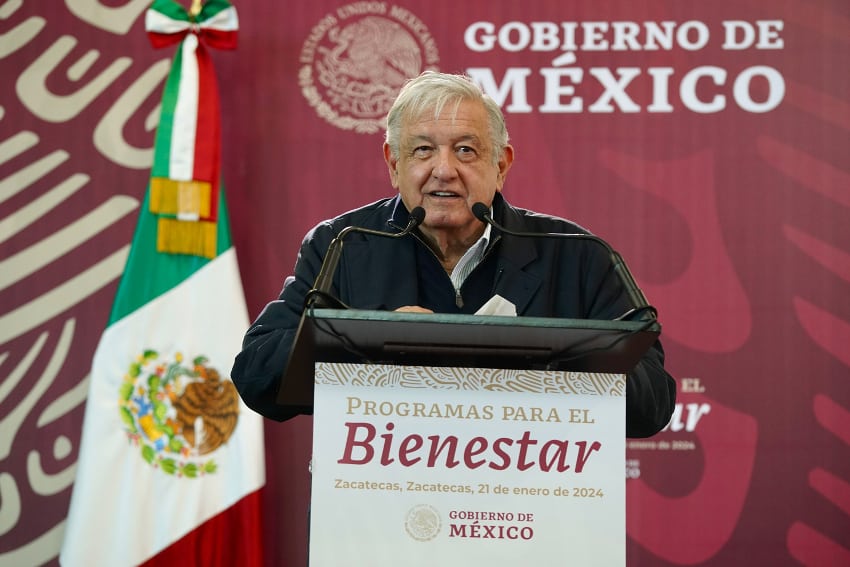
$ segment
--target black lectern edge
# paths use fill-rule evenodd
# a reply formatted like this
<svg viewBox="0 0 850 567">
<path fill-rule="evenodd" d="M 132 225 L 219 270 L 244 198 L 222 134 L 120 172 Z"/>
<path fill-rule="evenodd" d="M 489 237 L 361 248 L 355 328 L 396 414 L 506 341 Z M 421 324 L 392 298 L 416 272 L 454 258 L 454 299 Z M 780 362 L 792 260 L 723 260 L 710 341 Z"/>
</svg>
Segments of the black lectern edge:
<svg viewBox="0 0 850 567">
<path fill-rule="evenodd" d="M 436 324 L 489 325 L 516 327 L 589 329 L 593 330 L 638 331 L 646 327 L 646 322 L 642 321 L 552 318 L 542 317 L 477 315 L 444 313 L 416 313 L 392 311 L 348 309 L 314 309 L 311 314 L 305 311 L 305 315 L 316 319 L 330 319 L 376 321 L 393 321 Z M 660 331 L 660 324 L 654 320 L 647 331 Z"/>
<path fill-rule="evenodd" d="M 277 403 L 291 408 L 294 413 L 312 413 L 314 362 L 364 362 L 431 366 L 496 367 L 528 369 L 541 368 L 540 358 L 553 355 L 553 348 L 543 348 L 528 341 L 543 338 L 549 345 L 555 339 L 560 353 L 569 349 L 558 341 L 567 338 L 598 344 L 605 336 L 610 346 L 618 345 L 619 355 L 612 352 L 585 358 L 584 363 L 562 366 L 560 370 L 593 370 L 603 372 L 625 372 L 631 369 L 660 333 L 661 327 L 657 321 L 634 321 L 495 316 L 439 313 L 432 314 L 350 309 L 307 309 L 302 316 L 286 368 L 280 378 Z M 399 346 L 400 329 L 419 335 L 420 331 L 433 339 L 407 349 Z M 519 345 L 494 347 L 492 338 L 497 336 L 504 341 L 506 334 Z M 457 337 L 460 331 L 463 340 L 450 345 L 445 342 L 445 336 Z M 360 350 L 352 337 L 372 347 Z M 428 354 L 428 346 L 433 346 L 435 354 Z M 336 327 L 346 328 L 341 334 Z M 599 370 L 612 364 L 614 368 Z M 440 338 L 433 340 L 436 331 Z"/>
</svg>

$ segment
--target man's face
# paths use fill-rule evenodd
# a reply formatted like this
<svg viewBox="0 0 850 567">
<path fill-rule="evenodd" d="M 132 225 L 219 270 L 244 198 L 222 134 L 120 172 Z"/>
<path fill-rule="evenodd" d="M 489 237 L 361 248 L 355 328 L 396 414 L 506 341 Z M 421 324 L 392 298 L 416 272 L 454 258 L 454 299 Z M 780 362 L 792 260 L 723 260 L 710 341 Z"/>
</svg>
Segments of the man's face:
<svg viewBox="0 0 850 567">
<path fill-rule="evenodd" d="M 421 205 L 427 213 L 421 230 L 438 241 L 459 239 L 468 240 L 483 231 L 483 226 L 471 212 L 472 205 L 478 201 L 490 206 L 495 193 L 501 189 L 513 158 L 513 150 L 509 145 L 498 159 L 494 159 L 486 110 L 479 101 L 462 101 L 454 114 L 454 104 L 447 104 L 439 117 L 435 119 L 432 112 L 426 112 L 420 117 L 407 120 L 401 124 L 398 157 L 393 158 L 387 144 L 383 144 L 393 186 L 398 189 L 407 210 Z"/>
</svg>

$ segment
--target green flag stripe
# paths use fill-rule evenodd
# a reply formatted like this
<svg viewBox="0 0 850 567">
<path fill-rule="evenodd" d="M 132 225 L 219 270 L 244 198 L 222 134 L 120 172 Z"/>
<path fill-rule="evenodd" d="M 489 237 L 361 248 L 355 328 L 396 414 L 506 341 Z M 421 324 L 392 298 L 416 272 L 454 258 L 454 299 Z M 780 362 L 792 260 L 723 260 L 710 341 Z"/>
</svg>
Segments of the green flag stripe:
<svg viewBox="0 0 850 567">
<path fill-rule="evenodd" d="M 232 7 L 232 4 L 226 0 L 207 0 L 203 5 L 201 12 L 199 16 L 199 21 L 202 22 L 214 16 L 224 10 Z"/>
<path fill-rule="evenodd" d="M 155 0 L 151 6 L 150 9 L 160 13 L 171 19 L 188 22 L 189 18 L 188 14 L 183 6 L 173 0 Z"/>
<path fill-rule="evenodd" d="M 151 177 L 169 177 L 170 153 L 175 111 L 178 97 L 182 63 L 182 49 L 178 47 L 173 59 L 171 69 L 167 78 L 163 94 L 159 123 L 156 133 L 154 148 L 154 159 L 151 173 Z"/>
<path fill-rule="evenodd" d="M 171 19 L 180 21 L 189 22 L 190 18 L 185 8 L 181 5 L 173 0 L 155 0 L 151 6 L 150 9 L 160 13 L 165 16 Z M 230 8 L 232 4 L 226 0 L 207 0 L 203 5 L 197 21 L 203 22 L 219 13 L 223 10 Z"/>
<path fill-rule="evenodd" d="M 108 324 L 112 324 L 179 284 L 211 261 L 204 257 L 189 255 L 162 253 L 156 251 L 157 216 L 149 211 L 150 190 L 148 189 L 142 207 L 125 269 L 120 281 L 113 305 Z M 232 246 L 229 224 L 229 217 L 222 182 L 219 193 L 216 252 L 217 257 Z"/>
</svg>

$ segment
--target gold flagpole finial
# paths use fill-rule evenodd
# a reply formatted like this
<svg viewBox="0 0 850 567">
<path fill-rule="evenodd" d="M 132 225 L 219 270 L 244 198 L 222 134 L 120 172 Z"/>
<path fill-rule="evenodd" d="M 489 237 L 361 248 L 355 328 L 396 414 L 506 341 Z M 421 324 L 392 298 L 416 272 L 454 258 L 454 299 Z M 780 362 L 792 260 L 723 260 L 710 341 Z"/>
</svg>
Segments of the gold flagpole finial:
<svg viewBox="0 0 850 567">
<path fill-rule="evenodd" d="M 200 14 L 202 7 L 202 0 L 193 0 L 189 11 L 189 15 L 194 18 Z"/>
</svg>

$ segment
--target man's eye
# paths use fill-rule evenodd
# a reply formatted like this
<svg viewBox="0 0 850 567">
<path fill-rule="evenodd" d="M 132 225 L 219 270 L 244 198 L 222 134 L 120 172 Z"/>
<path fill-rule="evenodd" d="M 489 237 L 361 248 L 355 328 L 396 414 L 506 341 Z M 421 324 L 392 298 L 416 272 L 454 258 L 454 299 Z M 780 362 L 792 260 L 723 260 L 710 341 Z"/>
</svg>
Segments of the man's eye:
<svg viewBox="0 0 850 567">
<path fill-rule="evenodd" d="M 462 157 L 467 158 L 474 156 L 476 152 L 474 148 L 467 146 L 461 146 L 456 149 L 457 154 Z"/>
<path fill-rule="evenodd" d="M 426 155 L 431 151 L 431 147 L 429 146 L 419 146 L 414 148 L 413 153 L 415 155 L 419 156 Z"/>
</svg>

